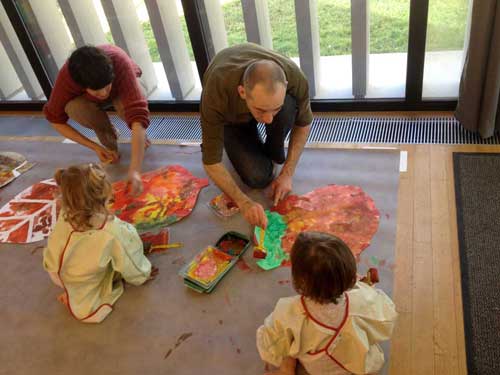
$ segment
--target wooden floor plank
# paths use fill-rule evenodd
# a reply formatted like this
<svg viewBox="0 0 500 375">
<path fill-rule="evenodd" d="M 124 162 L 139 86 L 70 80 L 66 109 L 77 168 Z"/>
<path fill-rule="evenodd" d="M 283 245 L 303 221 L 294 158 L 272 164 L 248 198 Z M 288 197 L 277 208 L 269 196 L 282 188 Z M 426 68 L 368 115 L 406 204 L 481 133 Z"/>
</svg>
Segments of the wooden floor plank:
<svg viewBox="0 0 500 375">
<path fill-rule="evenodd" d="M 414 205 L 413 209 L 414 215 L 413 246 L 413 299 L 412 334 L 413 338 L 412 359 L 413 374 L 435 375 L 434 368 L 433 327 L 434 322 L 433 297 L 433 274 L 431 232 L 431 202 L 430 179 L 430 145 L 420 145 L 416 147 L 415 158 L 414 187 Z"/>
<path fill-rule="evenodd" d="M 394 294 L 393 298 L 399 314 L 398 321 L 393 334 L 393 339 L 391 343 L 391 355 L 389 367 L 389 374 L 394 375 L 401 374 L 401 368 L 407 368 L 412 358 L 412 312 L 413 302 L 412 295 L 413 255 L 413 190 L 414 152 L 415 146 L 406 149 L 408 152 L 408 165 L 407 172 L 401 174 L 398 197 L 397 227 L 395 257 L 394 284 Z M 412 369 L 408 370 L 407 375 L 413 375 Z"/>
<path fill-rule="evenodd" d="M 452 255 L 450 233 L 450 221 L 455 219 L 450 216 L 448 193 L 449 195 L 447 168 L 449 147 L 444 146 L 432 146 L 431 151 L 431 203 L 432 225 L 433 284 L 434 354 L 435 374 L 454 375 L 459 375 L 457 347 L 456 341 L 457 333 L 455 294 L 453 285 L 455 281 L 453 268 L 449 266 Z"/>
</svg>

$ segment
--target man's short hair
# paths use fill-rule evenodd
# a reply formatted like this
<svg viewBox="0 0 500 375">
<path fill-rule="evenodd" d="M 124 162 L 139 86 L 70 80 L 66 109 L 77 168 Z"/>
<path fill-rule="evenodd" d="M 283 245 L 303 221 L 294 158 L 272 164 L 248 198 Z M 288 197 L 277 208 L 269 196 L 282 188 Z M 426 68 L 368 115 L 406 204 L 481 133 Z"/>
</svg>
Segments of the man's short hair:
<svg viewBox="0 0 500 375">
<path fill-rule="evenodd" d="M 72 79 L 79 85 L 86 89 L 99 90 L 111 83 L 114 78 L 114 73 L 112 61 L 102 50 L 93 46 L 83 46 L 73 51 L 69 59 L 68 64 L 69 73 Z"/>
<path fill-rule="evenodd" d="M 286 88 L 287 84 L 286 76 L 280 65 L 271 60 L 258 60 L 253 62 L 246 68 L 242 79 L 245 90 L 250 93 L 252 91 L 256 84 L 260 84 L 264 86 L 267 93 L 275 93 L 277 84 L 283 84 Z"/>
<path fill-rule="evenodd" d="M 303 296 L 311 299 L 316 302 L 323 304 L 330 303 L 337 303 L 337 299 L 346 291 L 352 288 L 356 282 L 357 272 L 357 267 L 355 259 L 348 246 L 339 238 L 330 234 L 318 232 L 302 232 L 298 236 L 291 250 L 292 275 L 294 288 Z"/>
</svg>

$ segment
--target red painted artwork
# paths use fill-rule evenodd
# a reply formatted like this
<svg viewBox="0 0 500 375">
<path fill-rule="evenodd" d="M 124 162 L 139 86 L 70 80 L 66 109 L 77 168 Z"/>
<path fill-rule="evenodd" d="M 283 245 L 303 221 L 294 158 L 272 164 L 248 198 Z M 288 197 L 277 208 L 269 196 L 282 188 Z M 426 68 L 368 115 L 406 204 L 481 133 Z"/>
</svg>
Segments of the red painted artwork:
<svg viewBox="0 0 500 375">
<path fill-rule="evenodd" d="M 144 190 L 140 196 L 131 198 L 128 192 L 127 182 L 123 181 L 113 184 L 114 196 L 114 202 L 111 208 L 119 218 L 134 225 L 140 231 L 146 231 L 156 227 L 169 225 L 176 222 L 189 215 L 194 207 L 199 193 L 202 188 L 208 185 L 208 180 L 195 177 L 186 169 L 178 165 L 165 167 L 143 174 L 142 179 Z"/>
<path fill-rule="evenodd" d="M 199 191 L 208 184 L 208 180 L 195 177 L 187 170 L 179 165 L 165 167 L 143 174 L 144 192 L 138 197 L 132 197 L 127 194 L 127 186 L 125 180 L 113 184 L 115 200 L 111 208 L 119 218 L 132 224 L 141 232 L 172 224 L 190 214 L 194 207 Z M 54 179 L 43 181 L 32 186 L 22 192 L 0 209 L 0 243 L 26 243 L 35 242 L 43 239 L 49 235 L 55 225 L 59 211 L 56 199 L 59 190 Z"/>
<path fill-rule="evenodd" d="M 297 235 L 303 231 L 319 231 L 334 234 L 343 240 L 350 248 L 354 255 L 360 254 L 370 243 L 378 228 L 380 215 L 373 200 L 359 186 L 343 185 L 329 185 L 314 190 L 302 196 L 292 195 L 283 200 L 272 210 L 282 215 L 287 227 L 285 234 L 282 239 L 282 247 L 285 252 L 289 253 Z M 282 265 L 287 265 L 290 261 L 285 261 Z"/>
<path fill-rule="evenodd" d="M 145 232 L 139 235 L 142 240 L 145 254 L 159 253 L 167 251 L 169 247 L 169 237 L 170 237 L 168 228 L 162 228 L 159 232 L 155 233 L 149 232 Z"/>
<path fill-rule="evenodd" d="M 58 188 L 54 180 L 50 179 L 36 184 L 26 189 L 15 197 L 0 209 L 0 242 L 5 243 L 29 243 L 39 241 L 43 239 L 49 235 L 57 219 L 59 208 L 56 201 L 56 197 L 58 193 Z"/>
</svg>

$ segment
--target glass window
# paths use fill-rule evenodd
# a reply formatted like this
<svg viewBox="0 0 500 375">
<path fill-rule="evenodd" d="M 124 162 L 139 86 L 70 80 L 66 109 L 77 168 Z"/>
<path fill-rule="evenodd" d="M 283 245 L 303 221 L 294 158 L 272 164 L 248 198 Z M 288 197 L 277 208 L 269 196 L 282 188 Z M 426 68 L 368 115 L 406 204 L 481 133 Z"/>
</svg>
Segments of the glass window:
<svg viewBox="0 0 500 375">
<path fill-rule="evenodd" d="M 60 69 L 75 48 L 86 44 L 97 45 L 109 43 L 118 45 L 133 59 L 142 70 L 141 83 L 146 89 L 149 100 L 195 100 L 200 98 L 201 87 L 189 40 L 182 27 L 184 19 L 180 0 L 145 1 L 141 0 L 112 0 L 108 1 L 90 0 L 68 1 L 46 0 L 18 0 L 17 5 L 53 83 Z"/>
<path fill-rule="evenodd" d="M 45 97 L 31 66 L 14 29 L 11 24 L 4 7 L 0 4 L 0 65 L 2 68 L 0 71 L 0 101 L 4 101 L 8 100 L 15 101 L 20 101 L 43 100 Z"/>
<path fill-rule="evenodd" d="M 240 0 L 219 0 L 222 8 L 224 19 L 225 28 L 227 33 L 227 42 L 228 46 L 231 46 L 247 42 L 247 39 L 243 14 L 242 4 Z"/>
<path fill-rule="evenodd" d="M 458 94 L 459 83 L 462 71 L 464 59 L 464 51 L 465 37 L 468 21 L 468 10 L 470 0 L 430 0 L 429 8 L 423 87 L 423 97 L 428 99 L 435 98 L 456 98 Z"/>
<path fill-rule="evenodd" d="M 352 46 L 351 23 L 351 0 L 319 0 L 317 11 L 318 15 L 320 46 L 320 78 L 319 87 L 316 98 L 333 99 L 344 99 L 353 97 L 352 88 Z"/>
<path fill-rule="evenodd" d="M 366 98 L 405 98 L 407 67 L 407 57 L 409 26 L 409 18 L 410 0 L 378 0 L 380 1 L 369 1 L 370 7 L 369 12 L 370 32 L 369 81 Z"/>
</svg>

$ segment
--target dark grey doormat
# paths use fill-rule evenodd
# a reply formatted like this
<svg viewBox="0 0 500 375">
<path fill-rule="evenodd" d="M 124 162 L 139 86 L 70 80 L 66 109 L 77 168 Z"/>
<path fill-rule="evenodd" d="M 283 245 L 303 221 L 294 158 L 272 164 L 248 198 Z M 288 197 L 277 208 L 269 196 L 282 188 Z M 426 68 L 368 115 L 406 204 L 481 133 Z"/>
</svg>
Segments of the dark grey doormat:
<svg viewBox="0 0 500 375">
<path fill-rule="evenodd" d="M 468 375 L 500 375 L 500 281 L 499 277 L 500 267 L 500 154 L 454 153 L 454 170 L 461 273 Z"/>
<path fill-rule="evenodd" d="M 151 260 L 161 271 L 155 282 L 139 287 L 129 286 L 116 304 L 116 310 L 100 325 L 87 325 L 77 322 L 56 299 L 61 290 L 53 285 L 42 266 L 42 251 L 34 249 L 45 242 L 26 245 L 0 244 L 1 281 L 0 286 L 0 374 L 63 374 L 82 375 L 95 374 L 256 375 L 264 372 L 255 344 L 256 329 L 273 309 L 279 297 L 294 295 L 290 280 L 290 268 L 284 267 L 266 272 L 257 268 L 250 250 L 243 257 L 250 269 L 237 267 L 229 272 L 211 295 L 201 295 L 186 288 L 177 274 L 180 268 L 205 246 L 214 243 L 225 232 L 235 230 L 250 236 L 251 228 L 239 214 L 225 221 L 217 218 L 206 204 L 219 190 L 212 184 L 201 191 L 198 201 L 191 215 L 170 227 L 173 242 L 181 241 L 184 247 L 152 256 Z M 359 186 L 372 197 L 380 212 L 380 225 L 368 248 L 363 252 L 360 261 L 360 273 L 365 273 L 368 267 L 378 266 L 381 281 L 379 287 L 392 296 L 399 174 L 399 153 L 395 150 L 372 150 L 306 149 L 301 157 L 294 180 L 294 193 L 303 194 L 317 187 L 332 183 Z M 77 163 L 96 162 L 95 153 L 78 145 L 49 142 L 2 142 L 2 149 L 18 151 L 38 164 L 0 191 L 0 206 L 28 186 L 53 175 L 55 168 Z M 153 145 L 145 152 L 144 171 L 172 164 L 181 164 L 198 177 L 206 177 L 202 164 L 199 146 L 179 146 Z M 120 144 L 123 163 L 105 167 L 113 181 L 126 177 L 131 144 Z M 270 202 L 264 191 L 251 190 L 247 193 L 269 208 Z M 384 350 L 389 361 L 389 346 L 385 343 Z M 384 369 L 379 375 L 388 374 Z"/>
</svg>

